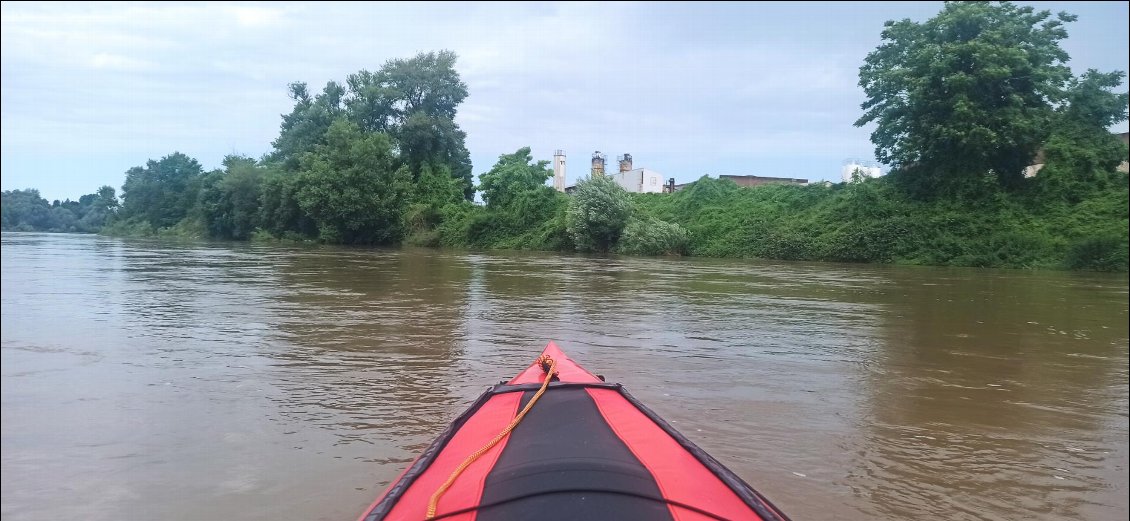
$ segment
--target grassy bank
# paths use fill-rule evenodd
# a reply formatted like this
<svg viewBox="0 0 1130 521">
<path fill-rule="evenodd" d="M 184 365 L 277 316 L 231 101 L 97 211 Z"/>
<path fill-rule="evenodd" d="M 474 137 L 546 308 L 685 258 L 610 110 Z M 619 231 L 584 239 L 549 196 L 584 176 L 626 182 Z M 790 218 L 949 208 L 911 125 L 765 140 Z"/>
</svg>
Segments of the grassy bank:
<svg viewBox="0 0 1130 521">
<path fill-rule="evenodd" d="M 727 181 L 704 179 L 673 195 L 651 194 L 634 196 L 636 211 L 685 226 L 691 234 L 687 252 L 691 255 L 806 260 L 1020 268 L 1083 269 L 1122 271 L 1127 269 L 1128 194 L 1125 176 L 1114 189 L 1096 191 L 1077 203 L 1038 196 L 1033 190 L 1012 194 L 989 188 L 976 198 L 917 201 L 906 198 L 887 178 L 852 184 L 798 186 L 776 185 L 742 189 Z"/>
</svg>

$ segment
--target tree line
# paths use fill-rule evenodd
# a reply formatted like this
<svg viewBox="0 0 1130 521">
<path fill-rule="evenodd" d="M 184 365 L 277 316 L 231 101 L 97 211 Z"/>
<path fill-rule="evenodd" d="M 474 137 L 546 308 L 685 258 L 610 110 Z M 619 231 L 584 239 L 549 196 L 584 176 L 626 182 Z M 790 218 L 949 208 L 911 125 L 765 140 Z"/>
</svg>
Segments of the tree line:
<svg viewBox="0 0 1130 521">
<path fill-rule="evenodd" d="M 63 201 L 55 200 L 49 204 L 36 189 L 3 191 L 0 209 L 0 226 L 3 230 L 20 231 L 38 231 L 88 233 L 95 233 L 101 230 L 117 208 L 118 202 L 114 187 L 104 186 L 94 193 L 81 196 L 77 202 L 69 199 Z"/>
<path fill-rule="evenodd" d="M 1127 119 L 1127 94 L 1114 92 L 1125 79 L 1124 71 L 1072 73 L 1060 44 L 1073 17 L 1002 2 L 947 2 L 939 14 L 925 22 L 889 21 L 884 28 L 881 45 L 865 58 L 858 82 L 868 97 L 857 125 L 876 124 L 872 137 L 878 159 L 894 167 L 888 177 L 831 186 L 738 188 L 731 183 L 703 178 L 681 193 L 658 195 L 627 194 L 608 178 L 583 179 L 571 197 L 545 186 L 552 172 L 525 147 L 504 155 L 474 183 L 464 133 L 455 122 L 456 111 L 469 92 L 455 69 L 456 54 L 444 51 L 388 61 L 375 73 L 363 70 L 313 93 L 304 82 L 289 85 L 294 109 L 284 115 L 271 151 L 259 159 L 235 155 L 224 158 L 221 168 L 206 173 L 196 160 L 178 152 L 127 170 L 119 206 L 112 189 L 91 199 L 46 205 L 34 191 L 4 192 L 4 229 L 95 230 L 117 234 L 170 234 L 238 240 L 290 240 L 348 244 L 408 244 L 485 249 L 524 249 L 761 257 L 765 258 L 1127 270 L 1127 177 L 1117 166 L 1127 159 L 1127 147 L 1106 129 Z M 1038 155 L 1046 164 L 1035 178 L 1022 174 Z"/>
</svg>

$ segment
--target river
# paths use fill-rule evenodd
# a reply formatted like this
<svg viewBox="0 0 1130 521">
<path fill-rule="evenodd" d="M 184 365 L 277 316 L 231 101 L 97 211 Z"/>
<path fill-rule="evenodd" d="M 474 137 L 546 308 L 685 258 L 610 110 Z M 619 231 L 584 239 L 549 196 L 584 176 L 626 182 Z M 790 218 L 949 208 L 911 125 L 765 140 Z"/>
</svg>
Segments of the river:
<svg viewBox="0 0 1130 521">
<path fill-rule="evenodd" d="M 1125 520 L 1128 507 L 1128 278 L 1120 275 L 698 259 L 610 258 L 521 253 L 470 253 L 415 249 L 355 249 L 129 240 L 82 235 L 2 234 L 2 484 L 0 512 L 5 520 L 85 519 L 90 520 L 352 520 L 480 392 L 529 364 L 550 338 L 590 370 L 617 381 L 796 519 Z"/>
</svg>

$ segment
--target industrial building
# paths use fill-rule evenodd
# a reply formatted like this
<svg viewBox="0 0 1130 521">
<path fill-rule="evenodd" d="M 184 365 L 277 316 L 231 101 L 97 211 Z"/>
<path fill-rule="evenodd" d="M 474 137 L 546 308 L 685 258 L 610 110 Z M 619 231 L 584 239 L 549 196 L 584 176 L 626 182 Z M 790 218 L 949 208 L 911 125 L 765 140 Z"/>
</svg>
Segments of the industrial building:
<svg viewBox="0 0 1130 521">
<path fill-rule="evenodd" d="M 625 190 L 632 193 L 662 193 L 668 190 L 661 174 L 653 170 L 642 168 L 633 168 L 633 159 L 631 154 L 624 154 L 617 157 L 619 167 L 617 172 L 613 174 L 606 174 L 606 155 L 596 150 L 592 155 L 590 166 L 590 177 L 601 177 L 607 175 Z M 576 186 L 565 186 L 564 179 L 564 152 L 560 151 L 554 157 L 554 185 L 556 190 L 572 194 Z"/>
<path fill-rule="evenodd" d="M 633 168 L 633 159 L 629 153 L 618 157 L 619 171 L 611 177 L 628 192 L 635 193 L 662 193 L 664 189 L 664 179 L 660 173 L 646 168 Z"/>
</svg>

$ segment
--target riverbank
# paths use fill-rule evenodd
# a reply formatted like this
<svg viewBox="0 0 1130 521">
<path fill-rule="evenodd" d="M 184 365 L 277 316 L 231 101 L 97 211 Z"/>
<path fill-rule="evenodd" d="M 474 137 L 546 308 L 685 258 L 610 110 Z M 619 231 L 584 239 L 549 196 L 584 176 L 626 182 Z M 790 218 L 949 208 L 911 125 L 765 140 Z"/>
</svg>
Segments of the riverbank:
<svg viewBox="0 0 1130 521">
<path fill-rule="evenodd" d="M 908 198 L 886 179 L 847 184 L 799 186 L 780 185 L 741 189 L 731 183 L 706 179 L 673 196 L 647 195 L 636 198 L 636 206 L 641 212 L 685 226 L 690 232 L 689 252 L 693 255 L 922 265 L 1127 271 L 1128 187 L 1124 177 L 1120 185 L 1092 192 L 1075 202 L 1041 192 L 1036 181 L 1016 194 L 990 188 L 972 197 L 922 201 Z"/>
<path fill-rule="evenodd" d="M 764 186 L 744 189 L 729 181 L 704 178 L 673 194 L 626 194 L 632 206 L 631 221 L 612 252 L 627 255 L 668 254 L 707 257 L 945 266 L 1126 272 L 1128 268 L 1128 193 L 1125 173 L 1111 185 L 1076 194 L 1074 200 L 1044 189 L 1040 179 L 1030 179 L 1022 191 L 1006 192 L 990 186 L 967 197 L 920 201 L 905 196 L 890 179 L 875 179 L 857 183 Z M 403 244 L 460 250 L 506 250 L 575 251 L 565 217 L 570 197 L 544 189 L 523 194 L 538 204 L 518 204 L 514 210 L 466 202 L 447 204 L 430 219 L 406 223 Z M 202 240 L 231 239 L 212 235 L 205 217 L 195 213 L 168 227 L 157 227 L 142 219 L 113 219 L 99 230 L 42 230 L 38 231 L 93 231 L 112 236 L 148 236 Z M 291 231 L 273 233 L 257 226 L 245 239 L 258 243 L 311 244 L 326 243 L 317 236 Z M 21 231 L 37 231 L 24 224 Z"/>
<path fill-rule="evenodd" d="M 687 231 L 681 251 L 665 252 L 690 256 L 920 265 L 1109 271 L 1126 271 L 1128 243 L 1128 195 L 1125 173 L 1120 184 L 1087 192 L 1074 201 L 1044 190 L 1040 180 L 1028 180 L 1025 189 L 1015 193 L 1002 191 L 987 183 L 985 189 L 966 197 L 920 201 L 905 196 L 889 178 L 828 185 L 772 185 L 750 188 L 740 188 L 731 181 L 704 178 L 675 194 L 630 194 L 634 222 L 671 223 Z M 537 220 L 471 205 L 446 215 L 436 232 L 418 243 L 476 249 L 573 250 L 563 214 L 569 198 L 561 196 L 542 206 Z M 620 243 L 613 251 L 632 254 L 642 249 Z"/>
</svg>

